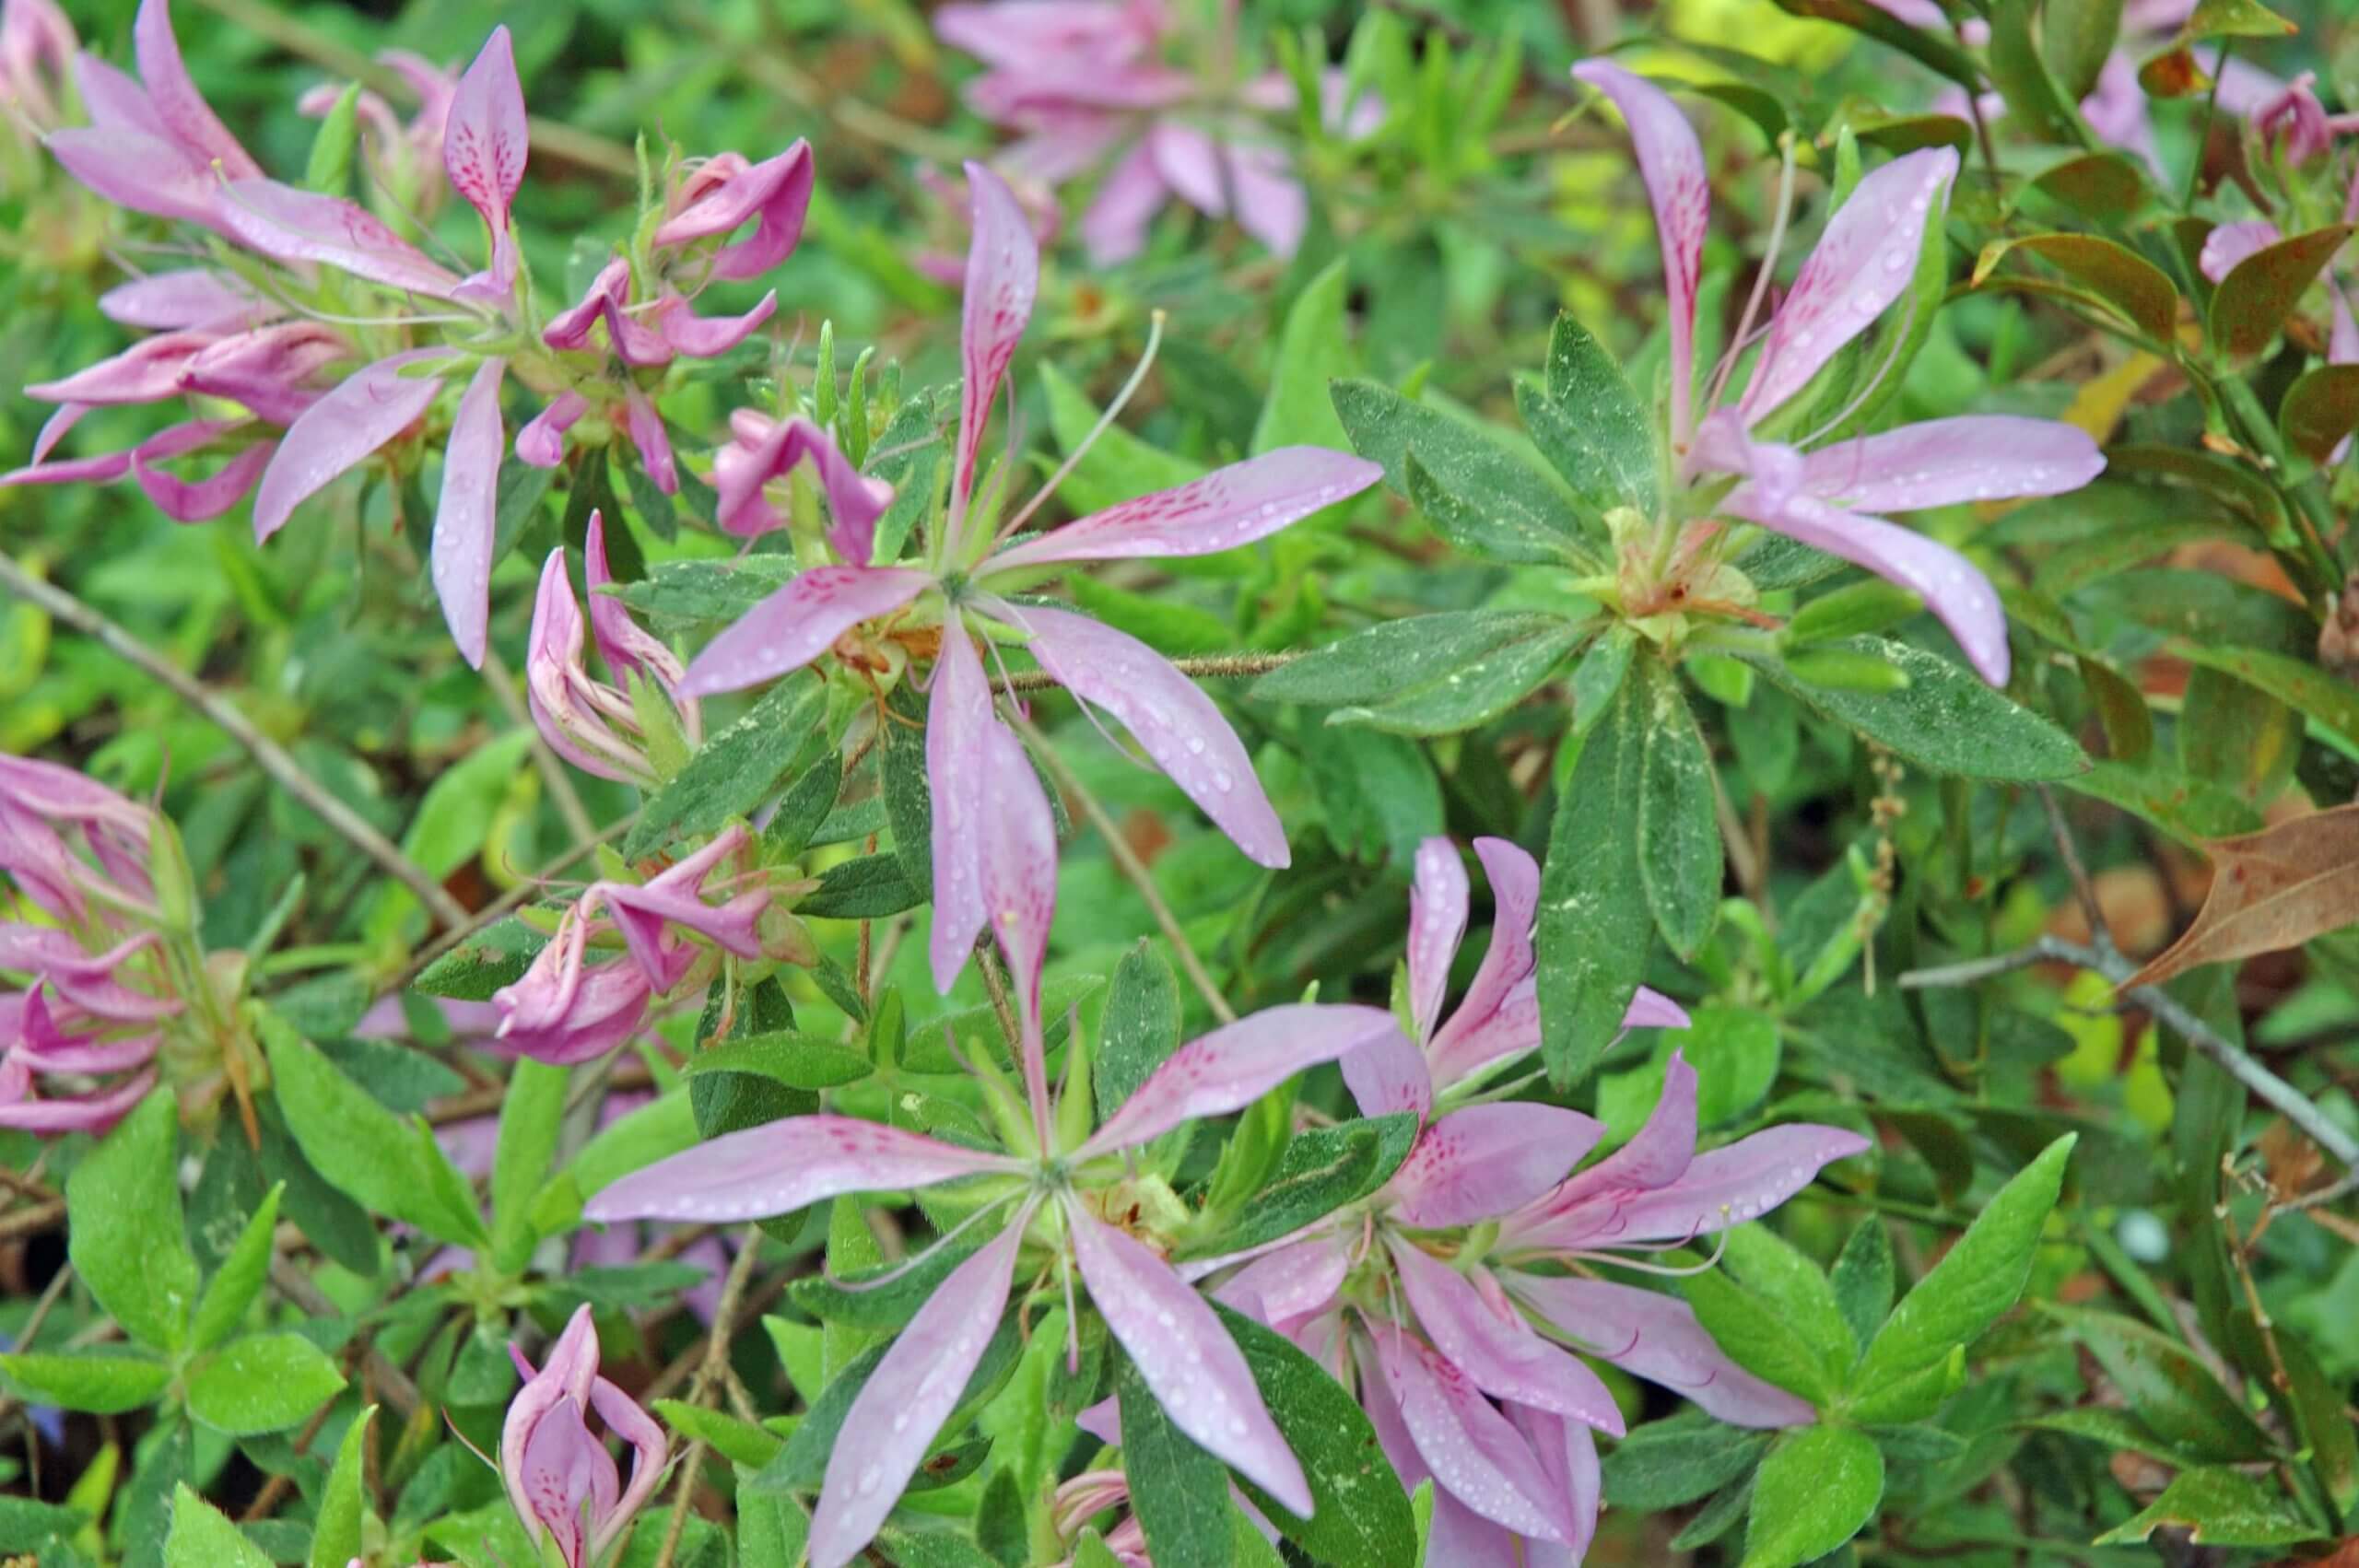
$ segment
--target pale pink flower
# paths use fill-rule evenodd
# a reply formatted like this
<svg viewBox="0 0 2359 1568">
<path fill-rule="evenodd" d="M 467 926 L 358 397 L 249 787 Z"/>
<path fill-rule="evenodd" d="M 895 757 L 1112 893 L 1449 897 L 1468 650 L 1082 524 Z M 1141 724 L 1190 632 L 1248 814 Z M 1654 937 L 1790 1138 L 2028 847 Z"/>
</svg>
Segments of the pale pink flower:
<svg viewBox="0 0 2359 1568">
<path fill-rule="evenodd" d="M 535 1547 L 551 1540 L 567 1568 L 583 1568 L 618 1539 L 658 1484 L 667 1463 L 668 1446 L 658 1423 L 622 1390 L 599 1374 L 599 1351 L 590 1305 L 579 1307 L 538 1371 L 511 1345 L 510 1353 L 525 1383 L 511 1401 L 501 1433 L 499 1468 L 511 1504 Z M 607 1429 L 633 1450 L 629 1480 L 626 1487 L 613 1457 L 587 1423 L 593 1410 Z"/>
</svg>

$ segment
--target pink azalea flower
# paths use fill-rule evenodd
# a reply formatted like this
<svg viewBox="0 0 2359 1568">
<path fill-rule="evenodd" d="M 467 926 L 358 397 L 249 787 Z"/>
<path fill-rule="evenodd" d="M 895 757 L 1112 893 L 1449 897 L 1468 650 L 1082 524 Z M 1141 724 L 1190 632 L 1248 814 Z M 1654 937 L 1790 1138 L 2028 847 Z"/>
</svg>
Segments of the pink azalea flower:
<svg viewBox="0 0 2359 1568">
<path fill-rule="evenodd" d="M 1039 251 L 1022 208 L 998 176 L 969 163 L 974 220 L 962 325 L 965 379 L 947 520 L 933 530 L 923 568 L 872 566 L 874 521 L 889 498 L 853 473 L 817 429 L 801 422 L 741 427 L 739 448 L 718 464 L 721 521 L 732 532 L 757 532 L 779 520 L 760 493 L 763 484 L 806 459 L 820 466 L 835 520 L 827 538 L 839 563 L 805 570 L 714 638 L 689 664 L 684 689 L 697 696 L 749 686 L 809 664 L 861 623 L 900 614 L 925 594 L 939 595 L 942 641 L 930 706 L 927 768 L 933 799 L 933 976 L 946 991 L 984 919 L 980 864 L 985 825 L 1006 810 L 1010 796 L 1038 791 L 1028 764 L 993 713 L 992 689 L 973 635 L 1013 635 L 1069 693 L 1118 717 L 1159 766 L 1258 864 L 1285 865 L 1286 838 L 1238 738 L 1209 698 L 1143 642 L 1071 611 L 1016 605 L 1002 595 L 1049 568 L 1090 561 L 1214 553 L 1259 540 L 1376 482 L 1381 469 L 1357 457 L 1310 447 L 1285 448 L 1003 546 L 1040 499 L 994 532 L 977 501 L 978 451 L 998 390 L 1031 313 L 1038 283 Z"/>
<path fill-rule="evenodd" d="M 612 679 L 602 683 L 589 675 L 584 658 L 584 621 L 568 579 L 564 546 L 554 548 L 546 561 L 534 612 L 525 670 L 530 713 L 551 747 L 575 766 L 596 776 L 651 787 L 660 781 L 628 683 L 635 673 L 652 683 L 672 701 L 683 738 L 695 744 L 702 735 L 698 703 L 679 694 L 684 670 L 671 649 L 638 625 L 619 600 L 600 591 L 613 582 L 605 552 L 602 512 L 592 510 L 584 551 L 590 609 L 589 624 Z"/>
<path fill-rule="evenodd" d="M 835 1114 L 795 1117 L 718 1138 L 614 1182 L 584 1208 L 591 1220 L 666 1219 L 706 1223 L 788 1213 L 842 1194 L 968 1184 L 959 1195 L 977 1203 L 965 1224 L 1015 1210 L 1000 1233 L 954 1270 L 896 1340 L 851 1406 L 828 1460 L 807 1547 L 813 1568 L 843 1568 L 874 1536 L 958 1401 L 1000 1319 L 1028 1243 L 1047 1251 L 1046 1275 L 1077 1280 L 1175 1426 L 1299 1515 L 1314 1506 L 1303 1471 L 1272 1422 L 1247 1364 L 1211 1309 L 1156 1248 L 1105 1217 L 1127 1209 L 1146 1146 L 1185 1123 L 1238 1110 L 1310 1066 L 1342 1058 L 1398 1032 L 1388 1013 L 1360 1006 L 1293 1005 L 1268 1009 L 1182 1046 L 1091 1133 L 1050 1098 L 1039 1013 L 1041 970 L 1054 903 L 1053 820 L 1037 785 L 1003 799 L 980 821 L 980 895 L 1016 979 L 1024 1020 L 1017 1055 L 1023 1098 L 987 1060 L 981 1081 L 1007 1152 L 988 1152 Z M 1028 772 L 1015 737 L 992 720 L 977 744 L 1002 772 Z"/>
<path fill-rule="evenodd" d="M 1974 501 L 2064 493 L 2085 486 L 2104 466 L 2095 444 L 2083 431 L 2058 422 L 2006 415 L 1970 415 L 1923 422 L 1878 435 L 1845 439 L 1805 452 L 1842 415 L 1813 432 L 1765 434 L 1790 422 L 1800 395 L 1839 352 L 1910 291 L 1929 225 L 1936 222 L 1959 163 L 1954 150 L 1938 147 L 1904 155 L 1868 175 L 1835 216 L 1766 324 L 1750 381 L 1733 402 L 1715 408 L 1733 355 L 1698 403 L 1694 343 L 1698 274 L 1710 206 L 1707 171 L 1694 130 L 1666 94 L 1616 64 L 1595 58 L 1574 67 L 1576 76 L 1609 96 L 1626 119 L 1655 210 L 1670 307 L 1671 372 L 1670 449 L 1677 475 L 1693 482 L 1733 475 L 1739 483 L 1710 509 L 1841 557 L 1917 592 L 1953 632 L 1975 669 L 1994 685 L 2005 683 L 2010 666 L 2004 615 L 1989 579 L 1959 553 L 1880 515 Z M 1750 310 L 1731 341 L 1745 345 L 1753 324 Z"/>
<path fill-rule="evenodd" d="M 653 999 L 680 990 L 710 946 L 748 960 L 766 956 L 757 922 L 771 895 L 766 887 L 751 888 L 717 905 L 706 903 L 707 884 L 726 861 L 746 850 L 753 840 L 745 828 L 736 825 L 641 884 L 603 880 L 592 883 L 561 917 L 557 930 L 521 978 L 493 995 L 501 1018 L 489 1047 L 565 1066 L 603 1056 L 638 1033 Z"/>
<path fill-rule="evenodd" d="M 207 106 L 189 76 L 170 25 L 167 0 L 143 0 L 133 29 L 136 79 L 86 52 L 76 58 L 76 79 L 89 125 L 52 132 L 46 146 L 69 173 L 106 200 L 132 211 L 196 223 L 229 236 L 223 219 L 223 182 L 260 179 L 262 169 Z"/>
<path fill-rule="evenodd" d="M 501 1432 L 499 1468 L 511 1502 L 536 1549 L 545 1539 L 554 1543 L 566 1568 L 583 1568 L 618 1538 L 660 1482 L 669 1453 L 659 1424 L 616 1385 L 600 1375 L 598 1346 L 590 1306 L 585 1304 L 573 1316 L 539 1372 L 511 1345 L 511 1355 L 525 1383 L 511 1401 Z M 592 1411 L 633 1451 L 631 1473 L 626 1488 L 611 1454 L 587 1425 Z"/>
<path fill-rule="evenodd" d="M 1093 263 L 1110 266 L 1139 252 L 1154 216 L 1175 198 L 1211 217 L 1229 217 L 1280 255 L 1292 255 L 1308 224 L 1308 198 L 1290 157 L 1245 110 L 1286 112 L 1296 107 L 1294 80 L 1280 72 L 1233 85 L 1166 65 L 1161 56 L 1180 40 L 1163 0 L 998 0 L 992 4 L 960 1 L 934 11 L 934 28 L 944 41 L 981 60 L 988 68 L 967 87 L 968 102 L 980 116 L 1020 133 L 1000 160 L 1012 174 L 1056 186 L 1102 164 L 1113 166 L 1078 226 Z M 1327 123 L 1347 135 L 1364 135 L 1382 119 L 1382 106 L 1370 98 L 1346 106 L 1341 72 L 1321 86 Z M 1235 53 L 1234 6 L 1222 7 L 1219 33 L 1203 53 L 1225 68 Z"/>
<path fill-rule="evenodd" d="M 38 134 L 52 130 L 61 122 L 64 91 L 79 43 L 70 21 L 53 0 L 0 0 L 0 113 Z"/>
</svg>

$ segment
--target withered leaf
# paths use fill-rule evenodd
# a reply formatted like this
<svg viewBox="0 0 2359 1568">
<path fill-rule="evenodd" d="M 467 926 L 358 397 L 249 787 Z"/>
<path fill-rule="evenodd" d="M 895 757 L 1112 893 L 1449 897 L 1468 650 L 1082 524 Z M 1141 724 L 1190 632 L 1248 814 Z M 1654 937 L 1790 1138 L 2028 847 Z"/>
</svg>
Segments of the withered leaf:
<svg viewBox="0 0 2359 1568">
<path fill-rule="evenodd" d="M 2359 919 L 2359 804 L 2336 807 L 2283 822 L 2257 833 L 2212 841 L 2206 846 L 2214 860 L 2214 880 L 2195 921 L 2178 940 L 2124 983 L 2124 989 L 2165 981 L 2196 966 L 2287 949 Z"/>
</svg>

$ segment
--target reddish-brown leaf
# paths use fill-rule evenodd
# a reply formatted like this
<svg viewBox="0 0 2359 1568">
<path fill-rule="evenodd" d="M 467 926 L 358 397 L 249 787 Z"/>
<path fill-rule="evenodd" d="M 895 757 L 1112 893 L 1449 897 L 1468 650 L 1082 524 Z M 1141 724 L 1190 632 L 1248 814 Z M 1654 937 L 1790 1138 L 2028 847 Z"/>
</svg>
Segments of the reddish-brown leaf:
<svg viewBox="0 0 2359 1568">
<path fill-rule="evenodd" d="M 2175 942 L 2125 983 L 2125 988 L 2162 982 L 2198 965 L 2291 948 L 2359 919 L 2359 804 L 2337 807 L 2285 821 L 2257 833 L 2213 841 L 2208 846 L 2216 868 L 2211 889 L 2192 926 Z"/>
</svg>

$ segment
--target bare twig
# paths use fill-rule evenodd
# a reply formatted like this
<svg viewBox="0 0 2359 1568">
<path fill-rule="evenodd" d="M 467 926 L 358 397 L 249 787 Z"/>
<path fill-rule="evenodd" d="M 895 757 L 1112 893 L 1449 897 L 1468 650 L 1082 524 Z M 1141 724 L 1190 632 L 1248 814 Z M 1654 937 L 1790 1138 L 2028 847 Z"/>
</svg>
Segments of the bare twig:
<svg viewBox="0 0 2359 1568">
<path fill-rule="evenodd" d="M 2077 899 L 2090 929 L 2092 945 L 2101 953 L 2117 953 L 2098 896 L 2051 788 L 2044 783 L 2036 787 L 2058 850 L 2067 871 Z"/>
<path fill-rule="evenodd" d="M 98 641 L 167 686 L 197 709 L 251 755 L 260 768 L 327 824 L 330 828 L 410 890 L 444 927 L 465 926 L 470 916 L 464 907 L 358 813 L 311 779 L 286 752 L 236 708 L 95 609 L 62 589 L 30 575 L 11 557 L 0 555 L 0 585 Z"/>
<path fill-rule="evenodd" d="M 2154 986 L 2135 986 L 2120 993 L 2179 1036 L 2271 1106 L 2346 1167 L 2359 1167 L 2359 1141 L 2332 1121 L 2308 1098 L 2234 1042 L 2222 1036 L 2169 994 Z M 1899 977 L 1903 989 L 1935 989 L 1965 986 L 2041 963 L 2058 962 L 2094 971 L 2118 986 L 2136 973 L 2136 965 L 2119 954 L 2046 934 L 2025 947 L 1983 959 L 1912 971 Z"/>
<path fill-rule="evenodd" d="M 761 1236 L 758 1224 L 749 1224 L 740 1238 L 740 1249 L 726 1278 L 699 1366 L 689 1392 L 688 1403 L 701 1406 L 726 1366 L 727 1350 L 735 1318 L 752 1272 Z M 685 1460 L 667 1526 L 655 1568 L 672 1568 L 708 1445 L 700 1439 L 693 1443 Z"/>
<path fill-rule="evenodd" d="M 62 1198 L 13 1211 L 0 1217 L 0 1241 L 7 1241 L 42 1233 L 65 1218 L 66 1203 Z"/>
<path fill-rule="evenodd" d="M 541 891 L 541 884 L 593 852 L 599 846 L 624 835 L 635 823 L 639 814 L 635 812 L 535 870 L 525 881 L 428 944 L 385 988 L 391 993 L 405 989 L 436 961 L 535 897 Z"/>
<path fill-rule="evenodd" d="M 1144 901 L 1159 930 L 1176 951 L 1182 967 L 1216 1019 L 1224 1024 L 1236 1022 L 1237 1014 L 1204 967 L 1172 911 L 1155 884 L 1150 871 L 1099 802 L 1031 722 L 1017 716 L 1012 720 L 1062 792 L 1074 799 L 1105 842 L 1119 869 Z"/>
</svg>

